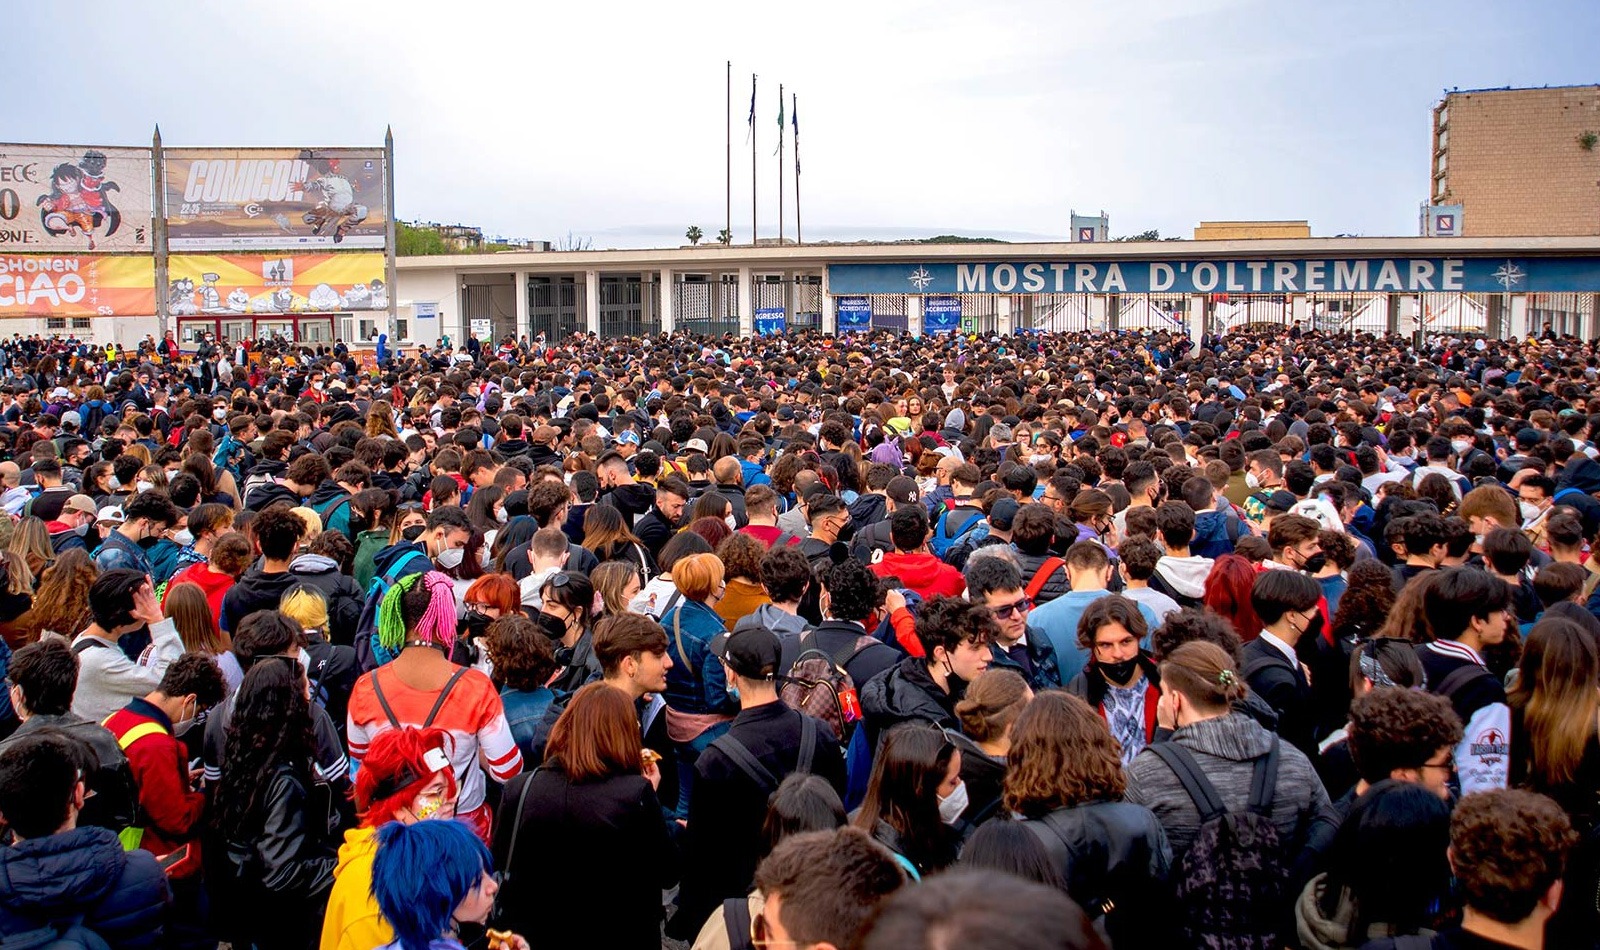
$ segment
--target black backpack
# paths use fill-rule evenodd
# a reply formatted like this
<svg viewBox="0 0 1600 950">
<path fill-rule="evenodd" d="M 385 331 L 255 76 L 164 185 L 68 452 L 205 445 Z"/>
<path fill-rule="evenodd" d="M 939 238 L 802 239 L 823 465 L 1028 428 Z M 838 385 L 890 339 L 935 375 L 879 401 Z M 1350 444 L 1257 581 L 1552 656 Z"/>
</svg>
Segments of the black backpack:
<svg viewBox="0 0 1600 950">
<path fill-rule="evenodd" d="M 1248 803 L 1243 811 L 1230 812 L 1190 751 L 1171 741 L 1148 746 L 1174 772 L 1199 813 L 1201 822 L 1191 847 L 1175 863 L 1171 879 L 1182 945 L 1205 950 L 1275 950 L 1283 945 L 1279 935 L 1292 896 L 1285 887 L 1288 875 L 1281 838 L 1270 817 L 1280 758 L 1280 741 L 1274 736 L 1270 751 L 1255 760 Z"/>
</svg>

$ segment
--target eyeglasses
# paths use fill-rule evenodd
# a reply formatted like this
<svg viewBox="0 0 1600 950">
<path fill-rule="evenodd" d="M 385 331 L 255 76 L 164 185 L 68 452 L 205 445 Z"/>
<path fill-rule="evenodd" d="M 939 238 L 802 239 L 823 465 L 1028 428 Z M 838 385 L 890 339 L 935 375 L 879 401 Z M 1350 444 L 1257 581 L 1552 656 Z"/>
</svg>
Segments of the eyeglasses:
<svg viewBox="0 0 1600 950">
<path fill-rule="evenodd" d="M 1033 604 L 1030 598 L 1025 597 L 1013 603 L 994 606 L 990 608 L 993 614 L 999 619 L 1008 619 L 1019 612 L 1024 614 L 1030 610 Z"/>
<path fill-rule="evenodd" d="M 1453 773 L 1455 769 L 1453 761 L 1447 758 L 1444 762 L 1427 762 L 1422 764 L 1420 768 L 1429 768 L 1440 769 L 1448 773 Z"/>
</svg>

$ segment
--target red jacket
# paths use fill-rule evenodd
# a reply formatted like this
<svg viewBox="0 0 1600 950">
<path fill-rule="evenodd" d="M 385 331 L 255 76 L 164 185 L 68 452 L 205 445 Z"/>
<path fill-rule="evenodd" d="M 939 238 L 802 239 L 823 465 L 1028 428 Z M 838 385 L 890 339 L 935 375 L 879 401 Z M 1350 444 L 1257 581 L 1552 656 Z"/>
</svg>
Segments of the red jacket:
<svg viewBox="0 0 1600 950">
<path fill-rule="evenodd" d="M 141 848 L 157 855 L 167 854 L 196 835 L 201 828 L 206 795 L 190 789 L 186 746 L 172 734 L 170 721 L 160 709 L 143 699 L 135 699 L 104 721 L 104 726 L 116 736 L 126 755 L 136 784 L 144 833 Z M 142 730 L 145 734 L 126 744 L 124 738 L 146 724 L 154 728 Z"/>
<path fill-rule="evenodd" d="M 236 581 L 226 574 L 210 571 L 208 563 L 194 563 L 185 568 L 170 579 L 163 594 L 163 606 L 173 587 L 180 583 L 194 583 L 204 590 L 214 618 L 220 618 L 223 597 Z"/>
<path fill-rule="evenodd" d="M 894 552 L 885 555 L 878 563 L 871 565 L 871 570 L 879 577 L 898 577 L 904 586 L 913 590 L 925 599 L 935 596 L 959 597 L 967 588 L 962 573 L 930 553 L 914 553 Z"/>
</svg>

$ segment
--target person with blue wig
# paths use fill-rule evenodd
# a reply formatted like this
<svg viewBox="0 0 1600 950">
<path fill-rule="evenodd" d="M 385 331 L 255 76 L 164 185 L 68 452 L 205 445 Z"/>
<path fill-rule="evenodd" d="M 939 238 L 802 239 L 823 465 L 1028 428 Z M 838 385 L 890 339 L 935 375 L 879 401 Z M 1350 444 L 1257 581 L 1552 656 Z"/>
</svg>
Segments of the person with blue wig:
<svg viewBox="0 0 1600 950">
<path fill-rule="evenodd" d="M 392 926 L 396 939 L 379 950 L 466 950 L 458 934 L 462 924 L 485 924 L 493 911 L 499 888 L 489 850 L 467 825 L 454 820 L 407 823 L 391 822 L 379 830 L 379 844 L 372 868 L 372 893 L 383 916 Z M 496 950 L 530 950 L 522 936 L 489 931 L 489 945 Z"/>
</svg>

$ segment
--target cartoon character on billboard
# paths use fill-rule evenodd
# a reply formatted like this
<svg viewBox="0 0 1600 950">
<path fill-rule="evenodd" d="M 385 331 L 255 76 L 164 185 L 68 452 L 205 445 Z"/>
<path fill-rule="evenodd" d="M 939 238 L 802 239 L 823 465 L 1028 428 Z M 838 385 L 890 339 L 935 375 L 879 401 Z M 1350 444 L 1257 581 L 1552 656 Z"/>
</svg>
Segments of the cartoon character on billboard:
<svg viewBox="0 0 1600 950">
<path fill-rule="evenodd" d="M 221 278 L 219 274 L 209 272 L 202 274 L 202 284 L 199 290 L 201 311 L 213 312 L 221 309 L 221 298 L 219 289 L 215 286 L 215 282 Z"/>
<path fill-rule="evenodd" d="M 328 163 L 329 172 L 307 184 L 306 191 L 319 193 L 320 197 L 316 205 L 302 216 L 304 223 L 311 226 L 313 234 L 320 235 L 331 227 L 334 243 L 341 243 L 350 228 L 364 221 L 368 214 L 367 206 L 356 202 L 354 182 L 339 173 L 340 160 L 332 158 Z"/>
<path fill-rule="evenodd" d="M 371 309 L 383 310 L 388 308 L 387 288 L 381 279 L 373 279 L 368 284 L 371 296 Z"/>
<path fill-rule="evenodd" d="M 343 309 L 352 311 L 369 309 L 371 305 L 371 293 L 367 285 L 358 283 L 354 285 L 347 291 L 341 295 Z"/>
<path fill-rule="evenodd" d="M 169 312 L 176 315 L 192 315 L 199 312 L 199 308 L 196 304 L 194 297 L 195 286 L 192 278 L 184 277 L 172 281 L 169 286 Z"/>
<path fill-rule="evenodd" d="M 250 304 L 250 297 L 243 288 L 237 287 L 226 297 L 227 309 L 232 312 L 241 313 L 247 312 Z"/>
<path fill-rule="evenodd" d="M 318 311 L 331 311 L 340 309 L 341 299 L 339 293 L 326 283 L 320 283 L 308 294 L 308 305 L 311 310 Z"/>
<path fill-rule="evenodd" d="M 51 192 L 37 199 L 43 228 L 52 236 L 85 235 L 88 239 L 88 250 L 96 250 L 95 235 L 102 225 L 106 226 L 104 234 L 108 237 L 116 233 L 121 221 L 120 212 L 110 200 L 110 193 L 121 190 L 116 183 L 105 181 L 106 155 L 96 150 L 87 150 L 78 164 L 62 163 L 51 172 Z"/>
</svg>

